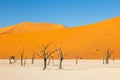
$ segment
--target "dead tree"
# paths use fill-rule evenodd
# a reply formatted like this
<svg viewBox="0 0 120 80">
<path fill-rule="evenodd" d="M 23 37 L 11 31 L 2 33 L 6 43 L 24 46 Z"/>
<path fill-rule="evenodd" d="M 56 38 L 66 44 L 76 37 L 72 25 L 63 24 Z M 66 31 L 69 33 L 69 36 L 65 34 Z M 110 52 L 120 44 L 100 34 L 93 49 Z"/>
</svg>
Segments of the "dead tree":
<svg viewBox="0 0 120 80">
<path fill-rule="evenodd" d="M 17 61 L 15 57 L 16 56 L 10 56 L 9 59 L 9 63 L 12 64 L 16 62 Z M 12 62 L 12 60 L 13 60 L 13 61 Z"/>
<path fill-rule="evenodd" d="M 52 60 L 52 65 L 55 66 L 56 66 L 54 62 L 53 56 L 51 56 L 48 61 L 48 64 L 46 65 L 50 65 L 50 64 Z"/>
<path fill-rule="evenodd" d="M 107 52 L 104 57 L 105 63 L 105 64 L 109 64 L 109 58 L 110 58 L 112 53 L 114 52 L 112 50 L 111 53 L 109 49 L 108 48 Z"/>
<path fill-rule="evenodd" d="M 27 57 L 25 57 L 24 62 L 24 67 L 26 65 L 26 61 Z"/>
<path fill-rule="evenodd" d="M 64 56 L 63 55 L 61 47 L 60 49 L 58 49 L 59 62 L 59 69 L 62 69 L 62 61 Z"/>
<path fill-rule="evenodd" d="M 33 52 L 32 59 L 32 64 L 34 64 L 35 54 Z"/>
<path fill-rule="evenodd" d="M 23 63 L 24 51 L 21 53 L 21 66 L 23 66 Z"/>
<path fill-rule="evenodd" d="M 51 64 L 50 63 L 50 59 L 52 58 L 49 58 L 48 61 L 47 65 Z"/>
<path fill-rule="evenodd" d="M 77 56 L 75 58 L 76 64 L 77 66 L 78 62 L 79 56 Z"/>
<path fill-rule="evenodd" d="M 103 58 L 103 65 L 104 63 L 104 56 Z"/>
<path fill-rule="evenodd" d="M 54 59 L 53 58 L 55 57 L 51 56 L 51 58 L 53 66 L 56 66 L 54 62 Z"/>
<path fill-rule="evenodd" d="M 115 57 L 113 55 L 113 63 L 115 61 Z"/>
<path fill-rule="evenodd" d="M 50 44 L 46 44 L 48 45 L 43 45 L 41 49 L 41 54 L 36 54 L 40 57 L 43 58 L 44 62 L 43 70 L 45 70 L 47 67 L 47 60 L 51 55 L 57 51 L 58 50 L 48 51 L 48 46 L 49 48 Z"/>
</svg>

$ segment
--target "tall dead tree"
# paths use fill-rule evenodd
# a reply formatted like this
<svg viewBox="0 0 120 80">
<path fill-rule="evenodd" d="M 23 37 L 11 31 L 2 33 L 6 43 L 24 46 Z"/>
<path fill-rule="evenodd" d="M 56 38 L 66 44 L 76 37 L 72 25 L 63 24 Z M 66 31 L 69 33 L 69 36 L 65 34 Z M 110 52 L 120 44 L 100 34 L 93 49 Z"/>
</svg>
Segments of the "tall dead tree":
<svg viewBox="0 0 120 80">
<path fill-rule="evenodd" d="M 114 52 L 112 50 L 111 53 L 109 49 L 108 49 L 106 54 L 105 55 L 103 60 L 105 60 L 105 64 L 109 64 L 109 58 L 110 58 L 112 53 Z"/>
<path fill-rule="evenodd" d="M 62 69 L 62 61 L 64 57 L 63 54 L 61 47 L 60 49 L 58 49 L 59 62 L 59 69 Z"/>
<path fill-rule="evenodd" d="M 50 44 L 46 44 L 48 45 L 43 45 L 41 49 L 41 54 L 36 54 L 40 57 L 43 58 L 44 62 L 43 70 L 45 70 L 47 67 L 47 60 L 51 55 L 57 51 L 58 50 L 48 51 L 48 46 L 49 48 Z"/>
</svg>

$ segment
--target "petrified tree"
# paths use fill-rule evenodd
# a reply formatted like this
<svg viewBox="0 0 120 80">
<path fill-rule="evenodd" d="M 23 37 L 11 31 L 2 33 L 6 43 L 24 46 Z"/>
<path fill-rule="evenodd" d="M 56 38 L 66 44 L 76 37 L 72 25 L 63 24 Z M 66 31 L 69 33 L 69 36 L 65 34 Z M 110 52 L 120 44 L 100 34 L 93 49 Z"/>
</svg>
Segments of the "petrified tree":
<svg viewBox="0 0 120 80">
<path fill-rule="evenodd" d="M 33 52 L 32 59 L 32 64 L 34 64 L 35 54 Z"/>
<path fill-rule="evenodd" d="M 23 66 L 23 63 L 24 51 L 21 53 L 21 66 Z"/>
<path fill-rule="evenodd" d="M 54 57 L 52 56 L 50 57 L 49 57 L 47 65 L 51 65 L 50 64 L 52 60 L 52 65 L 55 66 L 56 66 L 54 62 L 54 58 L 53 60 Z"/>
<path fill-rule="evenodd" d="M 52 55 L 51 58 L 53 66 L 56 66 L 54 62 L 54 57 Z"/>
<path fill-rule="evenodd" d="M 104 63 L 104 56 L 103 58 L 103 65 Z"/>
<path fill-rule="evenodd" d="M 27 57 L 25 57 L 24 62 L 24 67 L 26 65 L 26 61 Z"/>
<path fill-rule="evenodd" d="M 48 65 L 49 65 L 51 61 L 50 62 L 51 56 L 48 60 L 47 66 Z"/>
<path fill-rule="evenodd" d="M 112 53 L 114 52 L 112 50 L 111 53 L 109 49 L 108 49 L 106 54 L 105 55 L 103 59 L 103 63 L 104 65 L 104 61 L 105 59 L 105 64 L 109 64 L 109 58 L 110 58 Z"/>
<path fill-rule="evenodd" d="M 59 69 L 62 69 L 62 61 L 64 58 L 63 53 L 61 48 L 59 49 L 58 50 L 59 62 Z"/>
<path fill-rule="evenodd" d="M 77 66 L 78 62 L 79 56 L 75 56 L 75 61 Z"/>
<path fill-rule="evenodd" d="M 50 44 L 46 44 L 48 45 L 43 45 L 41 49 L 41 54 L 36 54 L 40 57 L 43 58 L 44 62 L 43 70 L 45 70 L 47 67 L 47 60 L 51 55 L 57 51 L 58 50 L 48 51 L 48 46 L 49 48 Z"/>
<path fill-rule="evenodd" d="M 115 60 L 115 56 L 113 56 L 113 63 Z"/>
</svg>

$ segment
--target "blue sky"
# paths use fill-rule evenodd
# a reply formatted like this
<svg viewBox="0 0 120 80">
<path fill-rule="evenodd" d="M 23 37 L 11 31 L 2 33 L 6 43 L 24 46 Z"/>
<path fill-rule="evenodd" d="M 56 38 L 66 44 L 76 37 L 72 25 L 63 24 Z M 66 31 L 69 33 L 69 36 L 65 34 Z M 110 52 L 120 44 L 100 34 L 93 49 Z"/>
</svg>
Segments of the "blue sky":
<svg viewBox="0 0 120 80">
<path fill-rule="evenodd" d="M 8 26 L 22 22 L 48 22 L 60 24 L 63 24 L 69 27 L 74 26 L 83 25 L 97 22 L 111 18 L 118 16 L 120 16 L 120 0 L 0 0 L 0 27 L 3 27 Z"/>
</svg>

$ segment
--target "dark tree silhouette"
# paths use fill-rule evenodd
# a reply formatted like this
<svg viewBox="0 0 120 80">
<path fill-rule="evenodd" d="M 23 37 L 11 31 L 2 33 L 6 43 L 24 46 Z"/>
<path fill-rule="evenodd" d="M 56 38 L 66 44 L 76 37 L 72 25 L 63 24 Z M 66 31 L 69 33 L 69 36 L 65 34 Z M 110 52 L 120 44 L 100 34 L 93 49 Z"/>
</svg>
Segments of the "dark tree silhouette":
<svg viewBox="0 0 120 80">
<path fill-rule="evenodd" d="M 24 55 L 24 51 L 22 51 L 21 56 L 21 66 L 23 66 L 23 61 Z"/>
<path fill-rule="evenodd" d="M 111 53 L 109 49 L 108 49 L 106 54 L 105 55 L 103 59 L 103 63 L 104 65 L 104 61 L 105 59 L 105 64 L 109 64 L 109 59 L 111 56 L 113 52 L 112 50 Z"/>
<path fill-rule="evenodd" d="M 33 52 L 32 59 L 32 64 L 34 64 L 35 54 Z"/>
<path fill-rule="evenodd" d="M 48 51 L 48 47 L 51 45 L 49 44 L 46 45 L 43 45 L 41 49 L 41 54 L 37 54 L 39 57 L 43 58 L 44 62 L 44 66 L 43 69 L 44 71 L 47 67 L 47 60 L 51 55 L 57 51 L 58 50 Z"/>
</svg>

